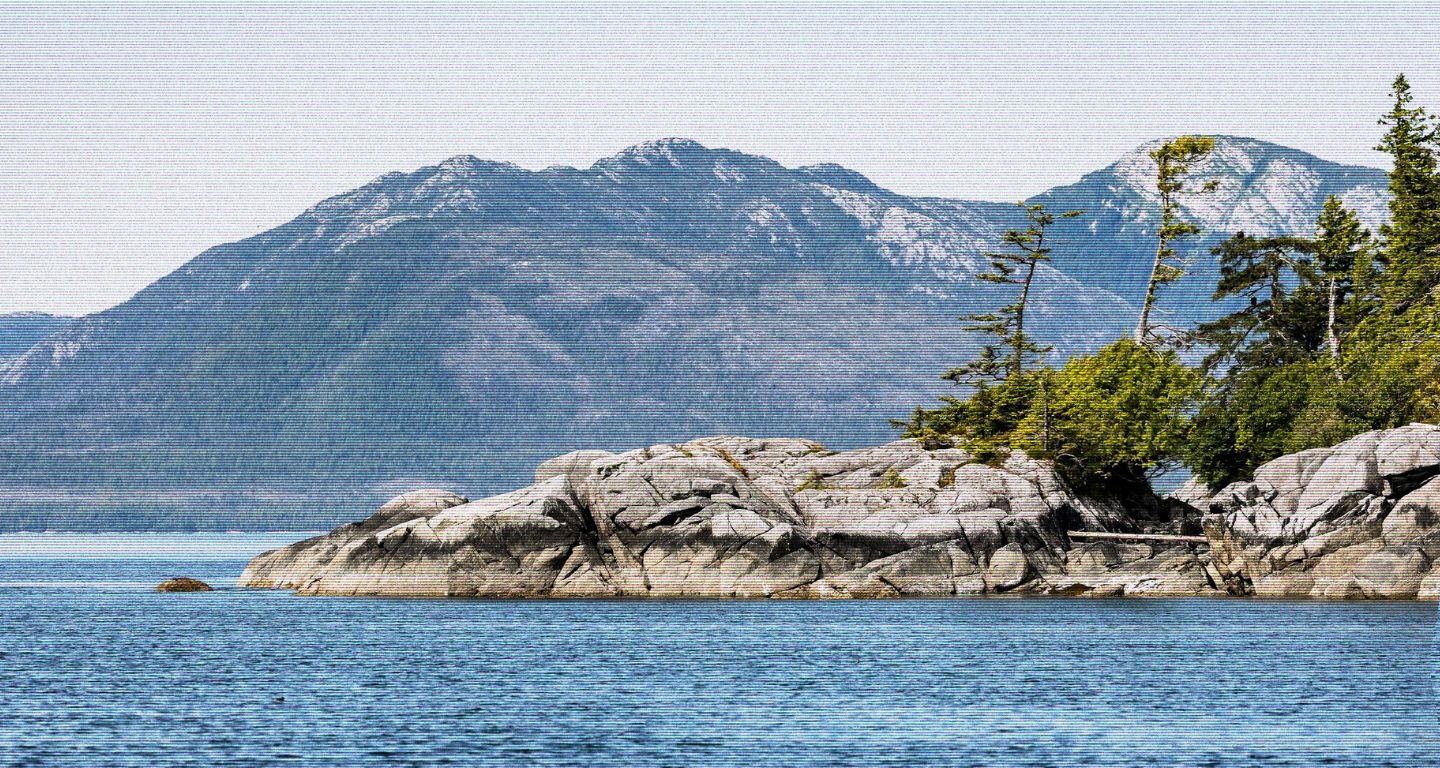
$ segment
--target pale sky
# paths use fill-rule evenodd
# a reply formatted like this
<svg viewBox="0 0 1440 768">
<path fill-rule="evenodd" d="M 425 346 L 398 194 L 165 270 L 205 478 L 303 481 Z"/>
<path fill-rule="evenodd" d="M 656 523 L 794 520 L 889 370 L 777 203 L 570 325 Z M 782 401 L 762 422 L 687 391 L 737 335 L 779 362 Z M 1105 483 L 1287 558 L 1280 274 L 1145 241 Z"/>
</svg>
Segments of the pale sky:
<svg viewBox="0 0 1440 768">
<path fill-rule="evenodd" d="M 1140 8 L 1112 4 L 975 6 L 821 5 L 431 6 L 391 4 L 343 7 L 221 6 L 0 6 L 0 309 L 87 313 L 116 304 L 206 248 L 278 226 L 324 197 L 346 191 L 390 170 L 411 170 L 463 153 L 537 169 L 556 164 L 582 166 L 643 140 L 675 135 L 771 157 L 790 166 L 837 161 L 900 193 L 1009 201 L 1070 182 L 1151 138 L 1188 132 L 1246 135 L 1294 146 L 1329 159 L 1384 167 L 1374 149 L 1391 78 L 1403 69 L 1423 102 L 1440 109 L 1440 28 L 1434 7 L 1188 4 Z"/>
</svg>

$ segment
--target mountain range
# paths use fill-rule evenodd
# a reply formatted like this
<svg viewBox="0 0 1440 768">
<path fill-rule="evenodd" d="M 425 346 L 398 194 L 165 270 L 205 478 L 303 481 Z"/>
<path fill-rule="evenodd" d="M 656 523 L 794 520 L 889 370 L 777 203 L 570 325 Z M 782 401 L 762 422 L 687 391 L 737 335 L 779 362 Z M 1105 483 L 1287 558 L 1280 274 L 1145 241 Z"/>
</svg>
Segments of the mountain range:
<svg viewBox="0 0 1440 768">
<path fill-rule="evenodd" d="M 957 316 L 993 308 L 1009 298 L 978 277 L 1004 233 L 1023 217 L 1013 204 L 903 196 L 838 165 L 789 168 L 763 157 L 669 138 L 637 145 L 584 169 L 554 167 L 536 171 L 462 155 L 410 173 L 393 173 L 316 205 L 284 225 L 248 239 L 212 248 L 115 308 L 64 323 L 0 366 L 0 463 L 11 468 L 0 506 L 0 528 L 273 528 L 327 526 L 402 490 L 437 485 L 477 495 L 523 485 L 537 460 L 577 447 L 620 448 L 718 433 L 807 436 L 841 447 L 894 439 L 889 422 L 950 388 L 937 376 L 975 349 Z M 1034 328 L 1061 355 L 1093 348 L 1128 331 L 1148 272 L 1155 214 L 1146 145 L 1108 167 L 1034 199 L 1088 213 L 1061 231 L 1053 265 L 1038 277 Z M 1375 225 L 1385 216 L 1385 175 L 1378 170 L 1338 165 L 1286 147 L 1223 136 L 1214 157 L 1196 168 L 1196 180 L 1220 179 L 1219 191 L 1186 202 L 1210 235 L 1195 244 L 1196 276 L 1176 288 L 1171 305 L 1185 319 L 1204 313 L 1214 270 L 1205 248 L 1230 231 L 1306 233 L 1327 193 L 1341 195 Z"/>
</svg>

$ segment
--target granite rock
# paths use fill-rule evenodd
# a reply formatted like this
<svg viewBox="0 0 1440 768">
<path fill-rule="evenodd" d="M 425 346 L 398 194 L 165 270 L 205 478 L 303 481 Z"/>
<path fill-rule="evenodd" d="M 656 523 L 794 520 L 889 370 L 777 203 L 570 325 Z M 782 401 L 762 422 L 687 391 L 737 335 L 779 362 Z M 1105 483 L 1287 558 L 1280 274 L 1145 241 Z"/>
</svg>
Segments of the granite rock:
<svg viewBox="0 0 1440 768">
<path fill-rule="evenodd" d="M 1164 499 L 1134 492 L 1097 497 L 1077 491 L 1051 463 L 1015 453 L 985 463 L 955 448 L 930 449 L 912 440 L 834 453 L 809 440 L 712 437 L 621 452 L 576 451 L 542 463 L 528 488 L 476 501 L 435 489 L 398 496 L 364 521 L 255 557 L 239 580 L 242 586 L 292 589 L 303 594 L 504 597 L 864 598 L 998 594 L 1105 596 L 1243 595 L 1335 599 L 1440 599 L 1440 427 L 1414 424 L 1279 458 L 1257 469 L 1253 479 L 1213 492 L 1192 482 Z M 1072 541 L 1070 531 L 1191 534 L 1203 527 L 1204 540 Z"/>
<path fill-rule="evenodd" d="M 1016 454 L 988 464 L 957 448 L 928 449 L 910 439 L 837 454 L 807 440 L 716 437 L 623 452 L 577 451 L 542 463 L 531 487 L 475 502 L 445 491 L 419 491 L 396 498 L 365 520 L 254 558 L 240 579 L 242 586 L 286 588 L 305 594 L 509 597 L 897 597 L 1041 591 L 1065 574 L 1069 529 L 1136 531 L 1153 524 L 1154 503 L 1094 499 L 1076 492 L 1049 463 Z"/>
<path fill-rule="evenodd" d="M 1204 527 L 1211 544 L 1213 563 L 1230 592 L 1271 597 L 1304 597 L 1338 599 L 1435 599 L 1437 585 L 1435 562 L 1440 552 L 1440 426 L 1413 424 L 1404 427 L 1361 434 L 1337 445 L 1284 456 L 1258 468 L 1252 481 L 1235 483 L 1206 499 Z"/>
</svg>

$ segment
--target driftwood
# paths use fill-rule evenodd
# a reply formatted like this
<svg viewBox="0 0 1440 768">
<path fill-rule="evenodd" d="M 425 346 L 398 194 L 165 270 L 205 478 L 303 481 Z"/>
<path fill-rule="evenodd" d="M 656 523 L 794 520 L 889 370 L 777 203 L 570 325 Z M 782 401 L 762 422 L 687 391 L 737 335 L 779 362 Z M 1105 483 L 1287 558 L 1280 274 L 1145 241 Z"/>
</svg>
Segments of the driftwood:
<svg viewBox="0 0 1440 768">
<path fill-rule="evenodd" d="M 1135 534 L 1100 532 L 1078 531 L 1072 531 L 1067 534 L 1071 539 L 1090 540 L 1142 541 L 1161 541 L 1191 543 L 1208 543 L 1208 539 L 1204 536 L 1197 536 L 1162 534 Z"/>
</svg>

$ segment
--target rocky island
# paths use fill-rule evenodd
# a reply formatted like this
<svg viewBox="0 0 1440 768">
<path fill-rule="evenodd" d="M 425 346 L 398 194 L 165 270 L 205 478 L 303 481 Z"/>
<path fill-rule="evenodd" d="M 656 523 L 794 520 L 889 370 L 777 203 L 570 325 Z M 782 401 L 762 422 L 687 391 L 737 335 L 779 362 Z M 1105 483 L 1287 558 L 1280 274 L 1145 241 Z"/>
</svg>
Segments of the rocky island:
<svg viewBox="0 0 1440 768">
<path fill-rule="evenodd" d="M 543 462 L 529 488 L 475 501 L 441 490 L 423 490 L 401 495 L 364 520 L 254 558 L 238 581 L 241 587 L 294 589 L 299 594 L 503 598 L 538 597 L 854 598 L 999 594 L 1050 594 L 1084 596 L 1224 596 L 1410 599 L 1440 598 L 1440 569 L 1431 569 L 1440 550 L 1440 426 L 1416 424 L 1360 435 L 1338 445 L 1289 455 L 1261 466 L 1252 479 L 1210 494 L 1192 484 L 1167 498 L 1141 493 L 1081 492 L 1049 462 L 1014 453 L 986 461 L 958 448 L 931 448 L 914 439 L 838 453 L 806 440 L 714 437 L 623 452 L 577 451 Z M 1138 535 L 1135 539 L 1085 540 L 1082 532 Z M 1204 543 L 1174 536 L 1202 532 Z"/>
</svg>

